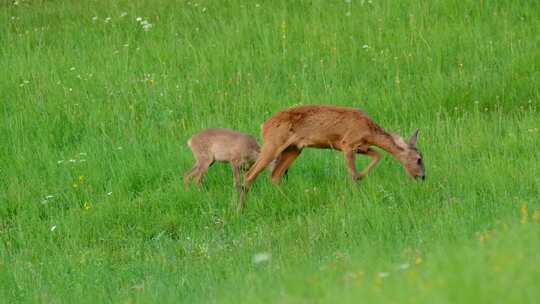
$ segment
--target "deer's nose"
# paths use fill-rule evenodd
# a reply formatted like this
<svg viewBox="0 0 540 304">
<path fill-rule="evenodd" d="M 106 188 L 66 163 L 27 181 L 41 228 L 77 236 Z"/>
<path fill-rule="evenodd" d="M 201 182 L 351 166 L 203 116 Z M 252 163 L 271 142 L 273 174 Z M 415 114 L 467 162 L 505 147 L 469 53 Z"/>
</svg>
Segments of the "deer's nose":
<svg viewBox="0 0 540 304">
<path fill-rule="evenodd" d="M 425 175 L 417 175 L 416 177 L 415 175 L 415 180 L 420 180 L 418 179 L 425 180 Z"/>
</svg>

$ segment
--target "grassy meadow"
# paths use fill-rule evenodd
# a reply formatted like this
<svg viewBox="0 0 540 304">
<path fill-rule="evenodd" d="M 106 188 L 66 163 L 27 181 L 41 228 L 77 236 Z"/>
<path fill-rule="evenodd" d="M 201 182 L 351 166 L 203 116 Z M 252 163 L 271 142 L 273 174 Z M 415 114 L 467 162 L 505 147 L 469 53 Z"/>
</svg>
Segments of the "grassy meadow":
<svg viewBox="0 0 540 304">
<path fill-rule="evenodd" d="M 538 303 L 540 292 L 540 2 L 524 0 L 433 0 L 264 1 L 100 0 L 79 1 L 11 0 L 0 2 L 0 296 L 2 303 Z M 184 187 L 181 176 L 195 161 L 185 142 L 195 132 L 206 127 L 227 127 L 253 134 L 260 140 L 260 126 L 272 113 L 290 106 L 317 102 L 362 108 L 384 128 L 408 137 L 417 126 L 420 130 L 418 145 L 424 156 L 427 178 L 422 184 L 411 180 L 399 163 L 388 154 L 366 179 L 355 185 L 349 178 L 342 154 L 327 150 L 305 150 L 289 171 L 289 178 L 279 187 L 272 186 L 266 172 L 253 184 L 244 213 L 235 214 L 237 200 L 229 165 L 215 164 L 209 171 L 203 187 Z M 359 169 L 366 165 L 369 159 L 358 156 Z"/>
</svg>

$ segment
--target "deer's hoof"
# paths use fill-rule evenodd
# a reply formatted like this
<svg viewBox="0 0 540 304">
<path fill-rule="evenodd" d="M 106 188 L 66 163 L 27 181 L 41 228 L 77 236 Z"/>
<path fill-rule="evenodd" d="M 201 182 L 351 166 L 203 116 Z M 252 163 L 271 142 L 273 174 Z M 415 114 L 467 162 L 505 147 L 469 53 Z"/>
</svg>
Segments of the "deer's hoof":
<svg viewBox="0 0 540 304">
<path fill-rule="evenodd" d="M 360 174 L 358 175 L 353 178 L 354 182 L 360 182 L 365 176 Z"/>
</svg>

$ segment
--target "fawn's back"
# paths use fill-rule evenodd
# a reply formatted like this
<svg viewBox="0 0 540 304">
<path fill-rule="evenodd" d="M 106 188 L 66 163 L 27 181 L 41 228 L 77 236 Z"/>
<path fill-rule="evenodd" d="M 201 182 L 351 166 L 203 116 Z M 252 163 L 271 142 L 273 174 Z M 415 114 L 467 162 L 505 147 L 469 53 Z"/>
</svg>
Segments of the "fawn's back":
<svg viewBox="0 0 540 304">
<path fill-rule="evenodd" d="M 234 130 L 222 128 L 209 128 L 201 131 L 195 134 L 188 140 L 188 144 L 196 156 L 210 157 L 215 161 L 229 162 L 230 161 L 253 161 L 257 158 L 260 148 L 255 139 L 251 136 Z"/>
</svg>

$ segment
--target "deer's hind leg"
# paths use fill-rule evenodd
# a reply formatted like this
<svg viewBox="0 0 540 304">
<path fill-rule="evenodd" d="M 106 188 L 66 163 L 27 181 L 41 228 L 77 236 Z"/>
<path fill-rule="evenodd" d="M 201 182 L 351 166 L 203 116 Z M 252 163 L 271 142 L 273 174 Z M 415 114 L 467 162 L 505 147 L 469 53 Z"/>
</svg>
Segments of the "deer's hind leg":
<svg viewBox="0 0 540 304">
<path fill-rule="evenodd" d="M 294 161 L 300 154 L 301 150 L 294 146 L 290 146 L 282 152 L 280 156 L 279 155 L 279 160 L 277 164 L 272 173 L 272 181 L 274 184 L 278 184 L 283 176 L 290 166 Z"/>
<path fill-rule="evenodd" d="M 267 144 L 262 146 L 262 150 L 256 162 L 251 167 L 246 174 L 244 180 L 244 184 L 241 190 L 239 199 L 238 210 L 239 211 L 243 209 L 245 205 L 246 196 L 250 186 L 257 177 L 274 159 L 278 157 L 281 152 L 287 148 L 287 145 L 277 146 Z"/>
<path fill-rule="evenodd" d="M 261 152 L 258 158 L 251 168 L 248 171 L 245 176 L 244 186 L 249 186 L 257 177 L 274 159 L 278 157 L 281 152 L 286 148 L 284 147 L 280 147 L 276 148 L 275 146 L 264 145 Z"/>
</svg>

